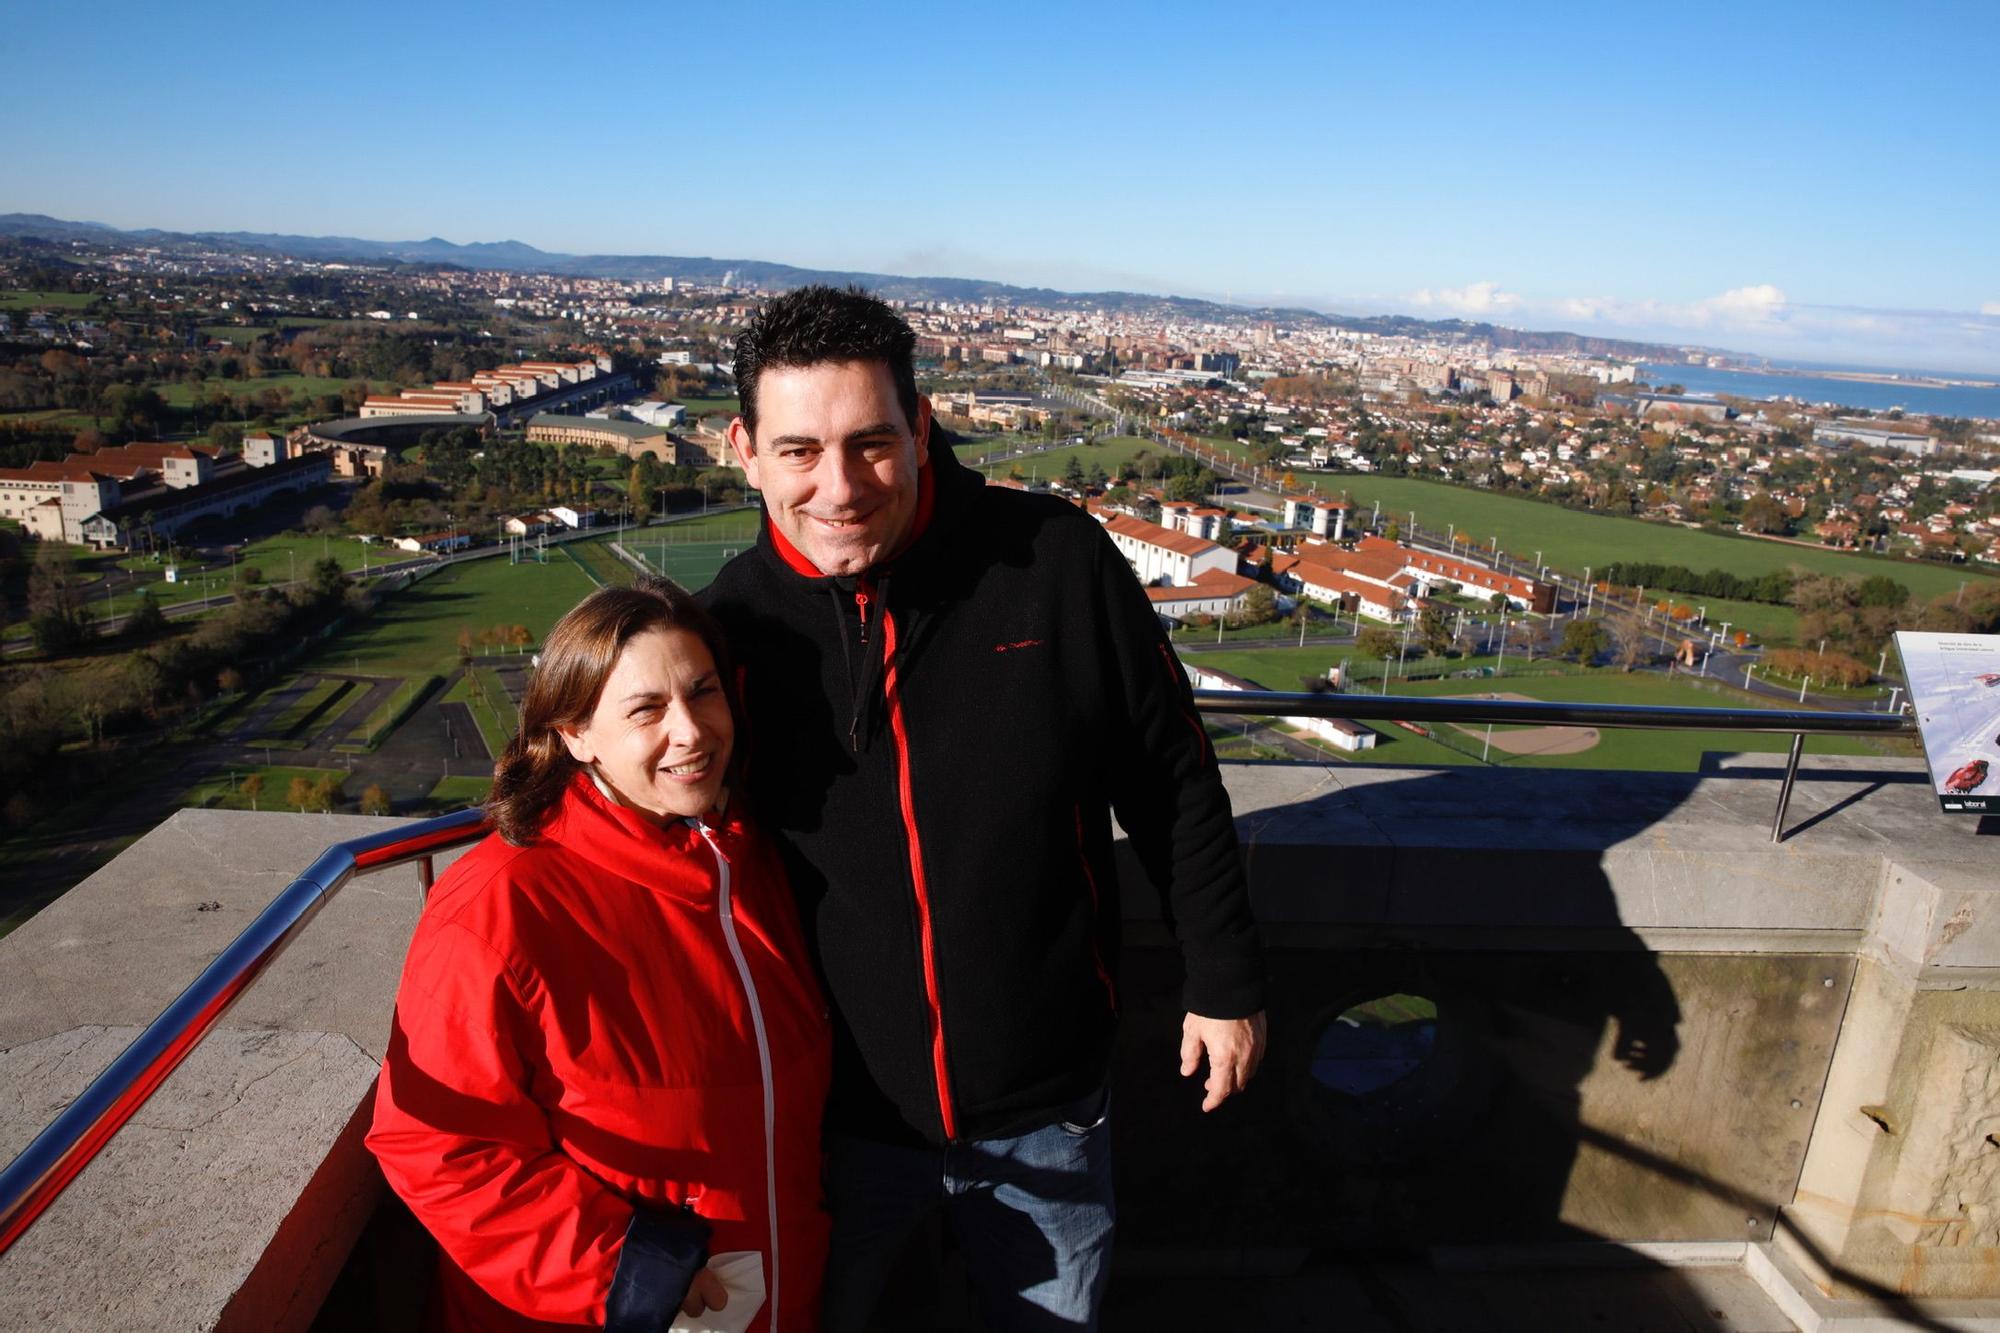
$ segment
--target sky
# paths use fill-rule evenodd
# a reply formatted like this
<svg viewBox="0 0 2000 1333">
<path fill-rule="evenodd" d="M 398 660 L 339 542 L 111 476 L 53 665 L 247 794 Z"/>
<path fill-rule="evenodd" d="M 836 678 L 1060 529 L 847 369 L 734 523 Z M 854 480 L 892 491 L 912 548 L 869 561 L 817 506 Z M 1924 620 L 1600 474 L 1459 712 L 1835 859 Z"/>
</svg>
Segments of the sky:
<svg viewBox="0 0 2000 1333">
<path fill-rule="evenodd" d="M 552 251 L 745 257 L 820 268 L 981 278 L 1074 290 L 1124 289 L 1358 312 L 1393 311 L 1716 346 L 1780 358 L 2000 374 L 2000 86 L 1992 75 L 1989 4 L 1475 5 L 1254 4 L 745 5 L 347 4 L 36 5 L 10 0 L 0 35 L 9 75 L 0 81 L 0 209 L 131 227 L 524 242 Z"/>
</svg>

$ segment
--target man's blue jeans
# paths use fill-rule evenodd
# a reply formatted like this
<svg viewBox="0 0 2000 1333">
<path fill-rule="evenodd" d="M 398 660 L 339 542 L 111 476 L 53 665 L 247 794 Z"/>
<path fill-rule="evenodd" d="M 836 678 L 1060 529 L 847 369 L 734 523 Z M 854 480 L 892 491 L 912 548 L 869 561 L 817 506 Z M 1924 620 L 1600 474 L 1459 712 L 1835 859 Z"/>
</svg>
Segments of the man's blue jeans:
<svg viewBox="0 0 2000 1333">
<path fill-rule="evenodd" d="M 879 1300 L 892 1307 L 898 1293 L 883 1289 L 908 1239 L 933 1208 L 941 1207 L 967 1267 L 982 1320 L 993 1333 L 1021 1330 L 1095 1330 L 1108 1272 L 1115 1217 L 1108 1122 L 1101 1117 L 1093 1126 L 1059 1123 L 1015 1137 L 964 1142 L 941 1148 L 890 1146 L 830 1133 L 828 1187 L 833 1229 L 824 1303 L 825 1333 L 858 1333 L 869 1328 Z"/>
</svg>

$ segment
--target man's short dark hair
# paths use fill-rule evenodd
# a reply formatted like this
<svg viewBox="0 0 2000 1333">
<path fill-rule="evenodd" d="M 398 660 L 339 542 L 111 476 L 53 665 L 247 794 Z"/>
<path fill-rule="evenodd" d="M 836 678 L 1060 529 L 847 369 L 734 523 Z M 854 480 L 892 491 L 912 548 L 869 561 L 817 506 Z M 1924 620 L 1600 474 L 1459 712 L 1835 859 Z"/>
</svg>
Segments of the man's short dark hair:
<svg viewBox="0 0 2000 1333">
<path fill-rule="evenodd" d="M 767 368 L 800 368 L 839 362 L 881 362 L 888 365 L 907 424 L 914 430 L 917 422 L 918 397 L 913 368 L 914 333 L 903 319 L 885 303 L 857 286 L 810 285 L 781 295 L 766 305 L 737 339 L 734 367 L 742 418 L 754 438 L 757 425 L 757 395 L 760 377 Z"/>
</svg>

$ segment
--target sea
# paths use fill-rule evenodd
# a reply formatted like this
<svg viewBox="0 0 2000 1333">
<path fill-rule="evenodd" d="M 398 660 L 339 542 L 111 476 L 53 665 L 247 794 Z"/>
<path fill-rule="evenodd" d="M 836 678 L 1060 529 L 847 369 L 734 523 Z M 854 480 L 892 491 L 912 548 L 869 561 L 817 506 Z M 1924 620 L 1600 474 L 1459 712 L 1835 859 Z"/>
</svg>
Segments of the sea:
<svg viewBox="0 0 2000 1333">
<path fill-rule="evenodd" d="M 1769 373 L 1719 369 L 1676 363 L 1640 363 L 1640 377 L 1655 385 L 1680 384 L 1690 393 L 1735 395 L 1758 400 L 1789 397 L 1811 404 L 1832 404 L 1882 411 L 1900 407 L 1911 413 L 2000 421 L 2000 383 L 1992 387 L 1936 386 L 1902 383 L 1889 384 L 1829 377 L 1820 372 L 1830 369 L 1861 370 L 1877 374 L 1921 374 L 1925 372 L 1870 370 L 1858 367 L 1799 367 L 1773 366 Z M 1973 375 L 1936 375 L 1948 379 L 2000 379 Z"/>
</svg>

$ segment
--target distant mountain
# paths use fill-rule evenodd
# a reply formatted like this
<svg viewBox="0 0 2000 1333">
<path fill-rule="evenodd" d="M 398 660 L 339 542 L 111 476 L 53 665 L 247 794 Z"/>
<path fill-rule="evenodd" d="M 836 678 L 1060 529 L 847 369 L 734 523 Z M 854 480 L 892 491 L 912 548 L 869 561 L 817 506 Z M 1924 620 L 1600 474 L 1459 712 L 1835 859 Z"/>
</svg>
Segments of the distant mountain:
<svg viewBox="0 0 2000 1333">
<path fill-rule="evenodd" d="M 1432 321 L 1397 315 L 1351 316 L 1300 308 L 1244 307 L 1185 297 L 1116 291 L 1067 292 L 975 279 L 807 269 L 762 260 L 652 255 L 573 255 L 551 252 L 514 240 L 461 244 L 434 237 L 419 241 L 382 242 L 350 237 L 230 232 L 181 233 L 155 229 L 121 230 L 100 223 L 66 221 L 38 214 L 0 214 L 0 238 L 255 252 L 320 262 L 434 265 L 645 282 L 667 279 L 714 285 L 733 272 L 736 282 L 763 289 L 786 289 L 813 283 L 860 284 L 890 299 L 1025 304 L 1057 309 L 1101 309 L 1209 320 L 1253 318 L 1278 319 L 1388 335 L 1465 338 L 1515 350 L 1562 352 L 1640 359 L 1677 358 L 1684 348 L 1556 331 L 1531 331 L 1453 319 Z"/>
</svg>

